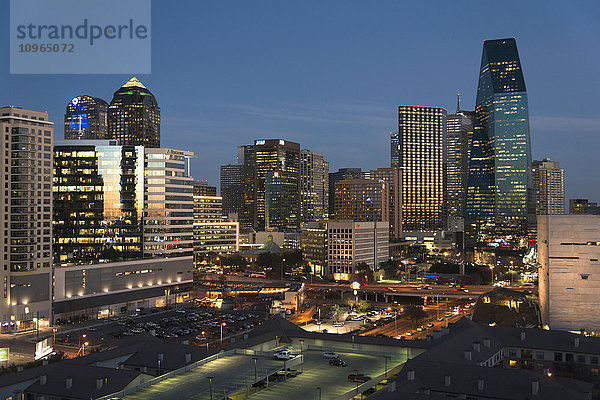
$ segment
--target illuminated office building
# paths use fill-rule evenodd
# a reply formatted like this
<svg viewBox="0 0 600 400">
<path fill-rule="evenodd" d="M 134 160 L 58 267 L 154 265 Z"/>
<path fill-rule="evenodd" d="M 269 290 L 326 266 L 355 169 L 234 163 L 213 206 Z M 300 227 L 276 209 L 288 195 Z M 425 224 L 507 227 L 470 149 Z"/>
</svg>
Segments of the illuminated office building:
<svg viewBox="0 0 600 400">
<path fill-rule="evenodd" d="M 49 121 L 47 113 L 22 109 L 15 107 L 2 107 L 0 111 L 0 141 L 4 150 L 0 153 L 0 163 L 5 171 L 0 176 L 0 185 L 5 189 L 0 192 L 0 202 L 3 206 L 0 215 L 1 242 L 0 249 L 0 261 L 3 265 L 0 274 L 3 290 L 3 299 L 0 303 L 1 332 L 5 333 L 20 330 L 33 329 L 37 326 L 47 326 L 51 317 L 52 303 L 52 167 L 53 123 Z"/>
<path fill-rule="evenodd" d="M 464 216 L 466 197 L 470 141 L 472 137 L 473 128 L 471 119 L 462 110 L 458 109 L 456 114 L 451 114 L 447 116 L 446 123 L 446 144 L 444 150 L 444 228 L 448 229 L 459 220 L 464 222 Z"/>
<path fill-rule="evenodd" d="M 389 215 L 389 203 L 390 197 L 388 184 L 383 180 L 361 179 L 349 179 L 336 182 L 335 187 L 335 220 L 365 221 L 388 221 Z"/>
<path fill-rule="evenodd" d="M 142 258 L 144 190 L 144 148 L 140 146 L 120 146 L 117 141 L 99 140 L 66 140 L 56 142 L 54 149 L 54 194 L 53 245 L 55 265 L 63 267 L 71 265 L 108 262 L 122 260 L 137 259 Z"/>
<path fill-rule="evenodd" d="M 156 148 L 160 147 L 160 109 L 154 96 L 137 78 L 133 77 L 115 92 L 112 100 L 108 108 L 108 139 L 113 139 L 118 140 L 121 145 L 143 146 L 147 148 Z"/>
<path fill-rule="evenodd" d="M 220 167 L 220 193 L 223 199 L 223 213 L 226 217 L 230 214 L 237 214 L 238 218 L 242 214 L 244 207 L 244 203 L 243 164 L 228 164 Z"/>
<path fill-rule="evenodd" d="M 193 242 L 194 192 L 193 179 L 189 174 L 190 169 L 189 165 L 190 159 L 194 157 L 194 152 L 169 149 L 163 149 L 145 148 L 146 161 L 145 176 L 144 233 L 144 257 L 170 257 L 189 256 L 193 255 Z"/>
<path fill-rule="evenodd" d="M 329 162 L 323 159 L 323 154 L 305 149 L 302 149 L 300 156 L 301 201 L 301 218 L 302 222 L 315 221 L 328 217 L 329 187 Z"/>
<path fill-rule="evenodd" d="M 244 209 L 240 219 L 240 225 L 245 228 L 260 231 L 267 229 L 276 229 L 280 231 L 298 231 L 300 226 L 300 144 L 279 139 L 269 139 L 267 140 L 255 140 L 254 145 L 247 145 L 242 148 L 243 155 Z"/>
<path fill-rule="evenodd" d="M 64 119 L 64 139 L 67 140 L 91 139 L 95 140 L 106 139 L 108 130 L 107 113 L 108 105 L 105 100 L 85 95 L 75 97 L 67 104 Z"/>
<path fill-rule="evenodd" d="M 391 165 L 402 170 L 402 221 L 403 229 L 412 231 L 423 230 L 438 230 L 443 229 L 442 213 L 443 205 L 443 145 L 446 127 L 446 109 L 433 107 L 402 105 L 398 107 L 398 133 L 391 133 L 392 158 Z"/>
<path fill-rule="evenodd" d="M 238 222 L 234 222 L 223 218 L 222 203 L 222 197 L 214 195 L 209 195 L 205 193 L 205 189 L 201 183 L 195 181 L 194 188 L 194 220 L 193 224 L 194 230 L 194 254 L 196 263 L 201 262 L 204 254 L 213 253 L 229 253 L 238 251 L 239 227 Z"/>
<path fill-rule="evenodd" d="M 341 180 L 346 179 L 368 179 L 368 172 L 364 172 L 359 168 L 342 168 L 335 172 L 330 172 L 329 175 L 329 216 L 333 218 L 335 211 L 335 183 Z"/>
<path fill-rule="evenodd" d="M 327 265 L 328 252 L 327 249 L 327 223 L 322 221 L 313 221 L 311 222 L 303 223 L 301 231 L 301 247 L 303 260 L 307 263 L 310 268 L 311 274 L 322 276 L 328 274 Z"/>
<path fill-rule="evenodd" d="M 389 222 L 390 230 L 390 239 L 400 239 L 402 236 L 402 201 L 401 197 L 402 193 L 402 181 L 401 183 L 402 174 L 401 170 L 397 168 L 379 168 L 376 170 L 371 170 L 369 174 L 370 179 L 385 182 L 389 193 L 389 197 L 388 216 L 387 221 Z"/>
<path fill-rule="evenodd" d="M 536 215 L 553 215 L 565 213 L 565 200 L 564 169 L 559 168 L 559 163 L 547 158 L 541 161 L 533 160 L 532 167 L 532 173 L 536 210 Z"/>
<path fill-rule="evenodd" d="M 535 228 L 535 209 L 532 190 L 531 159 L 527 94 L 515 39 L 488 40 L 484 42 L 475 113 L 475 122 L 471 149 L 467 193 L 465 225 L 467 247 L 482 249 L 499 247 L 514 250 L 526 248 Z"/>
</svg>

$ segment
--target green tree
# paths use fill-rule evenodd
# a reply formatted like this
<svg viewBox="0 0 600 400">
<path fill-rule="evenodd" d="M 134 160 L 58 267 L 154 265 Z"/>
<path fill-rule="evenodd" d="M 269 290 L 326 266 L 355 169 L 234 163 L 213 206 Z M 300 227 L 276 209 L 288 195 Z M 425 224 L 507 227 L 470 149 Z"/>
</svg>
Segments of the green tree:
<svg viewBox="0 0 600 400">
<path fill-rule="evenodd" d="M 412 322 L 415 328 L 419 326 L 421 321 L 427 317 L 427 313 L 424 311 L 422 307 L 419 307 L 411 305 L 412 306 L 407 306 L 404 310 L 404 315 L 409 318 Z"/>
<path fill-rule="evenodd" d="M 357 304 L 357 310 L 360 312 L 362 312 L 368 309 L 369 305 L 369 303 L 365 300 L 359 300 Z"/>
</svg>

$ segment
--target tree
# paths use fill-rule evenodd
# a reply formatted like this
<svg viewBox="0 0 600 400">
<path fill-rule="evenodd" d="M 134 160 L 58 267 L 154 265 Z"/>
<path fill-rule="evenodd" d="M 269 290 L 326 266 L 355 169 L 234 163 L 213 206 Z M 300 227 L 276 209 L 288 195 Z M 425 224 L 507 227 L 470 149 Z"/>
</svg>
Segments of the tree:
<svg viewBox="0 0 600 400">
<path fill-rule="evenodd" d="M 427 317 L 427 313 L 424 311 L 422 307 L 412 306 L 413 305 L 406 307 L 404 311 L 404 315 L 409 318 L 412 322 L 415 328 L 419 326 L 421 321 Z"/>
<path fill-rule="evenodd" d="M 340 320 L 340 319 L 343 314 L 343 312 L 340 306 L 338 305 L 334 305 L 332 309 L 332 311 L 334 319 L 336 322 Z"/>
<path fill-rule="evenodd" d="M 365 300 L 359 300 L 357 304 L 357 310 L 360 312 L 362 312 L 368 309 L 369 305 L 369 303 Z"/>
<path fill-rule="evenodd" d="M 359 281 L 364 283 L 368 283 L 370 280 L 372 283 L 373 279 L 374 281 L 373 272 L 368 264 L 364 262 L 360 262 L 356 267 L 356 271 L 358 275 L 359 273 Z"/>
</svg>

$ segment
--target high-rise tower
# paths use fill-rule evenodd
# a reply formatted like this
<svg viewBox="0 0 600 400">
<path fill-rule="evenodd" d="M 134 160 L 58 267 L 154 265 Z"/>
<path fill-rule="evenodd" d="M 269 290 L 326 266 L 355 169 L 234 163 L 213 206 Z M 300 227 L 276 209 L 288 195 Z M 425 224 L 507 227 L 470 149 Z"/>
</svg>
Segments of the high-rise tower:
<svg viewBox="0 0 600 400">
<path fill-rule="evenodd" d="M 402 223 L 403 229 L 408 231 L 427 230 L 443 230 L 442 217 L 443 195 L 443 145 L 446 127 L 446 110 L 439 107 L 433 107 L 402 105 L 398 107 L 398 133 L 391 133 L 392 158 L 391 166 L 402 169 Z"/>
<path fill-rule="evenodd" d="M 528 237 L 534 229 L 534 207 L 532 199 L 531 155 L 527 95 L 515 38 L 490 40 L 484 42 L 476 103 L 475 122 L 470 157 L 466 209 L 466 219 L 467 247 L 483 248 L 487 246 L 517 249 L 526 247 Z"/>
<path fill-rule="evenodd" d="M 107 113 L 108 105 L 105 100 L 85 95 L 75 97 L 67 104 L 64 119 L 64 137 L 66 140 L 79 139 L 92 139 L 96 140 L 105 139 L 107 135 Z"/>
<path fill-rule="evenodd" d="M 108 109 L 108 139 L 114 139 L 118 140 L 120 145 L 144 146 L 147 148 L 156 148 L 160 147 L 160 109 L 154 96 L 137 78 L 133 77 L 115 92 L 112 100 Z"/>
<path fill-rule="evenodd" d="M 565 198 L 564 169 L 559 168 L 559 163 L 547 158 L 541 161 L 533 161 L 532 169 L 536 209 L 536 215 L 553 215 L 565 213 Z"/>
<path fill-rule="evenodd" d="M 302 222 L 306 222 L 320 220 L 328 216 L 329 191 L 329 162 L 323 159 L 323 154 L 302 148 L 300 156 L 301 201 L 301 218 Z"/>
</svg>

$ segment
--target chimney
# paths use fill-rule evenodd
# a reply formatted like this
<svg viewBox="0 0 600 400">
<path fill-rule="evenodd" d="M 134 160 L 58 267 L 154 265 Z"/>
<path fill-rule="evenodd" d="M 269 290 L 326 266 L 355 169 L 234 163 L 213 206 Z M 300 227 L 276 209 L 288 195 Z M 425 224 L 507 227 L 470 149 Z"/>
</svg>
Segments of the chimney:
<svg viewBox="0 0 600 400">
<path fill-rule="evenodd" d="M 479 342 L 473 342 L 473 350 L 477 352 L 480 352 L 481 350 L 481 343 Z"/>
<path fill-rule="evenodd" d="M 579 337 L 575 337 L 574 340 L 574 345 L 577 349 L 579 347 L 580 343 L 580 339 Z"/>
<path fill-rule="evenodd" d="M 71 378 L 66 378 L 65 381 L 65 385 L 66 389 L 70 389 L 72 387 L 73 379 Z"/>
<path fill-rule="evenodd" d="M 42 374 L 40 377 L 40 385 L 45 385 L 47 382 L 47 374 Z"/>
<path fill-rule="evenodd" d="M 98 390 L 102 389 L 104 380 L 103 378 L 97 378 L 96 381 L 96 389 Z"/>
<path fill-rule="evenodd" d="M 388 392 L 395 392 L 396 390 L 396 382 L 397 381 L 393 380 L 389 382 L 388 383 Z"/>
<path fill-rule="evenodd" d="M 465 350 L 464 353 L 464 357 L 465 359 L 470 361 L 471 359 L 472 361 L 472 354 L 471 350 Z"/>
<path fill-rule="evenodd" d="M 538 395 L 539 389 L 539 380 L 536 379 L 532 381 L 532 395 Z"/>
<path fill-rule="evenodd" d="M 190 363 L 191 361 L 191 353 L 186 353 L 185 356 L 185 361 L 186 363 Z"/>
<path fill-rule="evenodd" d="M 520 339 L 521 341 L 525 341 L 526 335 L 525 331 L 523 329 L 520 333 Z"/>
<path fill-rule="evenodd" d="M 158 353 L 158 360 L 163 361 L 164 361 L 164 353 Z"/>
<path fill-rule="evenodd" d="M 451 382 L 451 376 L 449 375 L 445 375 L 444 380 L 444 384 L 446 387 L 450 386 Z"/>
<path fill-rule="evenodd" d="M 411 369 L 407 371 L 407 379 L 408 381 L 412 381 L 415 380 L 415 370 L 413 369 Z"/>
<path fill-rule="evenodd" d="M 478 390 L 480 390 L 480 391 L 484 389 L 484 380 L 481 376 L 479 379 L 478 377 Z"/>
<path fill-rule="evenodd" d="M 483 342 L 484 347 L 489 348 L 491 347 L 491 340 L 489 338 L 485 338 L 484 337 Z"/>
</svg>

